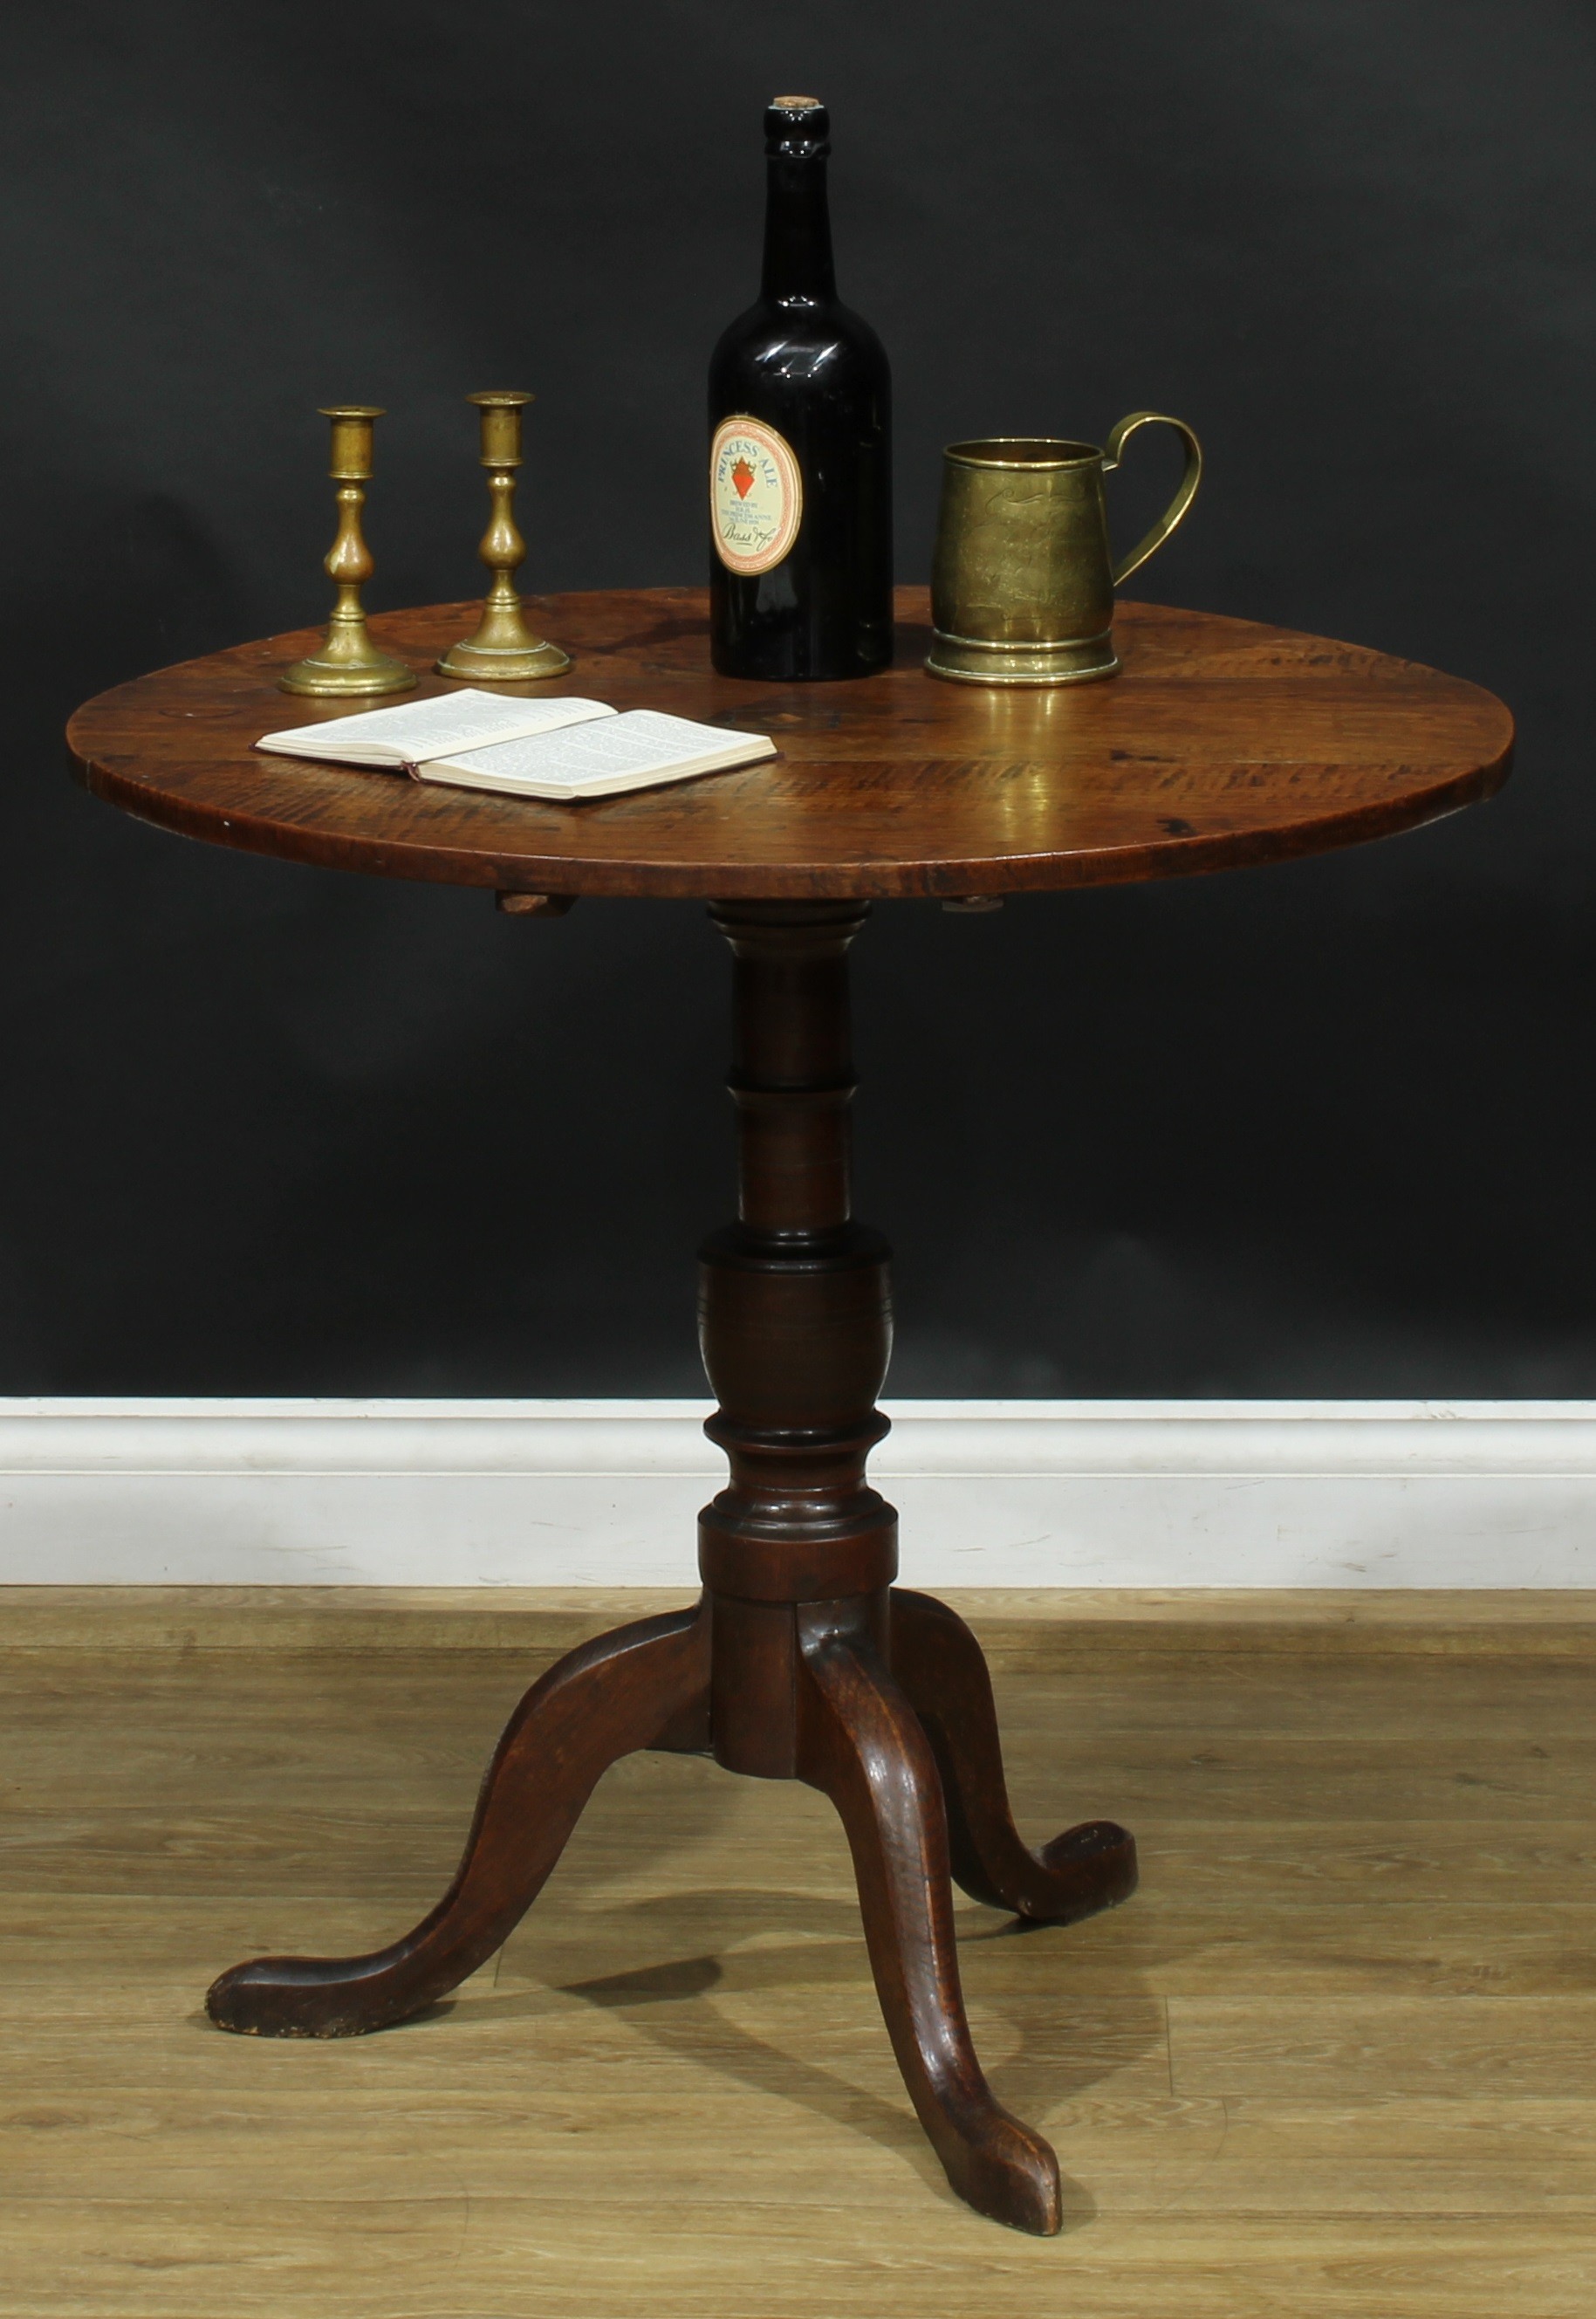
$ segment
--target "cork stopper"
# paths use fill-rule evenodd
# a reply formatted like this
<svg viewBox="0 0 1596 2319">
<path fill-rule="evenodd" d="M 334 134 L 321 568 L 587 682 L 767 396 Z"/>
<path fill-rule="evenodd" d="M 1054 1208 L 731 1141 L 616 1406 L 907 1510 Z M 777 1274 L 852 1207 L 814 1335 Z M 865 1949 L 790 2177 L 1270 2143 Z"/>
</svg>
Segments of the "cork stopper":
<svg viewBox="0 0 1596 2319">
<path fill-rule="evenodd" d="M 799 160 L 821 158 L 829 151 L 829 113 L 824 103 L 809 95 L 781 95 L 772 99 L 765 113 L 766 153 Z"/>
</svg>

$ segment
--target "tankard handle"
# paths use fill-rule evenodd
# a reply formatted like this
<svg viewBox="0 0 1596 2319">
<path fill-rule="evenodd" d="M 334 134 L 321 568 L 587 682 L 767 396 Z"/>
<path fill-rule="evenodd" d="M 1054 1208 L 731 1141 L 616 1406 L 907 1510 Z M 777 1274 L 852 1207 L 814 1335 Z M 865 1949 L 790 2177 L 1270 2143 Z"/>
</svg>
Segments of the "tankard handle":
<svg viewBox="0 0 1596 2319">
<path fill-rule="evenodd" d="M 1123 417 L 1111 430 L 1104 449 L 1104 470 L 1110 473 L 1119 465 L 1124 445 L 1133 431 L 1150 423 L 1172 427 L 1183 438 L 1186 447 L 1186 465 L 1181 482 L 1168 507 L 1135 546 L 1114 564 L 1111 577 L 1116 588 L 1151 557 L 1185 516 L 1195 497 L 1203 472 L 1203 455 L 1196 436 L 1185 422 L 1164 414 L 1143 411 Z"/>
</svg>

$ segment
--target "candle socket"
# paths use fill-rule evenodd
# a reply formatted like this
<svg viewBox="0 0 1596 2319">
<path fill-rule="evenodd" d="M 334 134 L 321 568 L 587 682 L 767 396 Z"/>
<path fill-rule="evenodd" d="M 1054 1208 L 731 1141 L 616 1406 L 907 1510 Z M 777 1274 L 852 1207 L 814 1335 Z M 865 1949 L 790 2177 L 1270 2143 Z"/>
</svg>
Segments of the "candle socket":
<svg viewBox="0 0 1596 2319">
<path fill-rule="evenodd" d="M 476 393 L 466 398 L 480 410 L 480 462 L 487 472 L 492 513 L 477 553 L 492 575 L 479 627 L 471 637 L 455 644 L 437 664 L 439 673 L 476 682 L 521 682 L 561 675 L 572 665 L 570 656 L 551 642 L 535 636 L 527 627 L 512 577 L 527 551 L 512 513 L 517 471 L 521 464 L 522 411 L 534 398 L 515 391 Z"/>
<path fill-rule="evenodd" d="M 383 412 L 377 406 L 326 406 L 320 413 L 331 421 L 330 477 L 338 484 L 338 528 L 324 567 L 338 589 L 331 620 L 320 651 L 293 664 L 278 680 L 279 688 L 290 693 L 347 698 L 383 694 L 411 689 L 417 682 L 416 672 L 405 663 L 380 650 L 370 638 L 360 598 L 361 588 L 374 568 L 360 524 L 365 484 L 373 472 L 374 422 Z"/>
</svg>

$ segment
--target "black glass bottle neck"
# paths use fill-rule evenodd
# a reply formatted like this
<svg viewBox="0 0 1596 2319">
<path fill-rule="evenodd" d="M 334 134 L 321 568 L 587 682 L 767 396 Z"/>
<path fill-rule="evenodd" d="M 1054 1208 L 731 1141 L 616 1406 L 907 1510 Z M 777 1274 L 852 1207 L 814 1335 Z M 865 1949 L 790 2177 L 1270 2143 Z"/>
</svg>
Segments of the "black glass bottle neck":
<svg viewBox="0 0 1596 2319">
<path fill-rule="evenodd" d="M 799 158 L 773 152 L 767 157 L 767 200 L 762 296 L 766 302 L 817 304 L 834 302 L 836 295 L 825 178 L 826 162 L 824 153 Z"/>
</svg>

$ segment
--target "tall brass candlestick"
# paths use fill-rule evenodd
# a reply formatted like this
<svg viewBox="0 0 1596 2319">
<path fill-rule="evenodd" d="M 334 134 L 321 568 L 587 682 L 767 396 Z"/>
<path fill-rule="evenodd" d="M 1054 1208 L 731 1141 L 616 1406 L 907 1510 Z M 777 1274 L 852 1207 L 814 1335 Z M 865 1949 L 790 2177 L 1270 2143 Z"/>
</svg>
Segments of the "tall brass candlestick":
<svg viewBox="0 0 1596 2319">
<path fill-rule="evenodd" d="M 374 568 L 360 527 L 365 484 L 373 474 L 374 421 L 383 413 L 379 407 L 347 405 L 324 408 L 320 413 L 331 421 L 330 477 L 338 484 L 339 523 L 334 543 L 324 564 L 338 591 L 328 634 L 320 652 L 292 665 L 278 681 L 281 689 L 293 693 L 354 698 L 410 690 L 418 681 L 414 671 L 401 661 L 379 650 L 368 636 L 359 590 Z"/>
<path fill-rule="evenodd" d="M 493 577 L 476 633 L 453 646 L 437 664 L 439 672 L 473 681 L 521 681 L 557 676 L 572 666 L 570 656 L 553 643 L 534 636 L 527 626 L 512 576 L 526 556 L 526 544 L 514 520 L 513 506 L 517 471 L 521 464 L 522 410 L 535 398 L 515 391 L 475 393 L 466 399 L 480 408 L 481 465 L 487 469 L 492 516 L 477 552 Z"/>
</svg>

